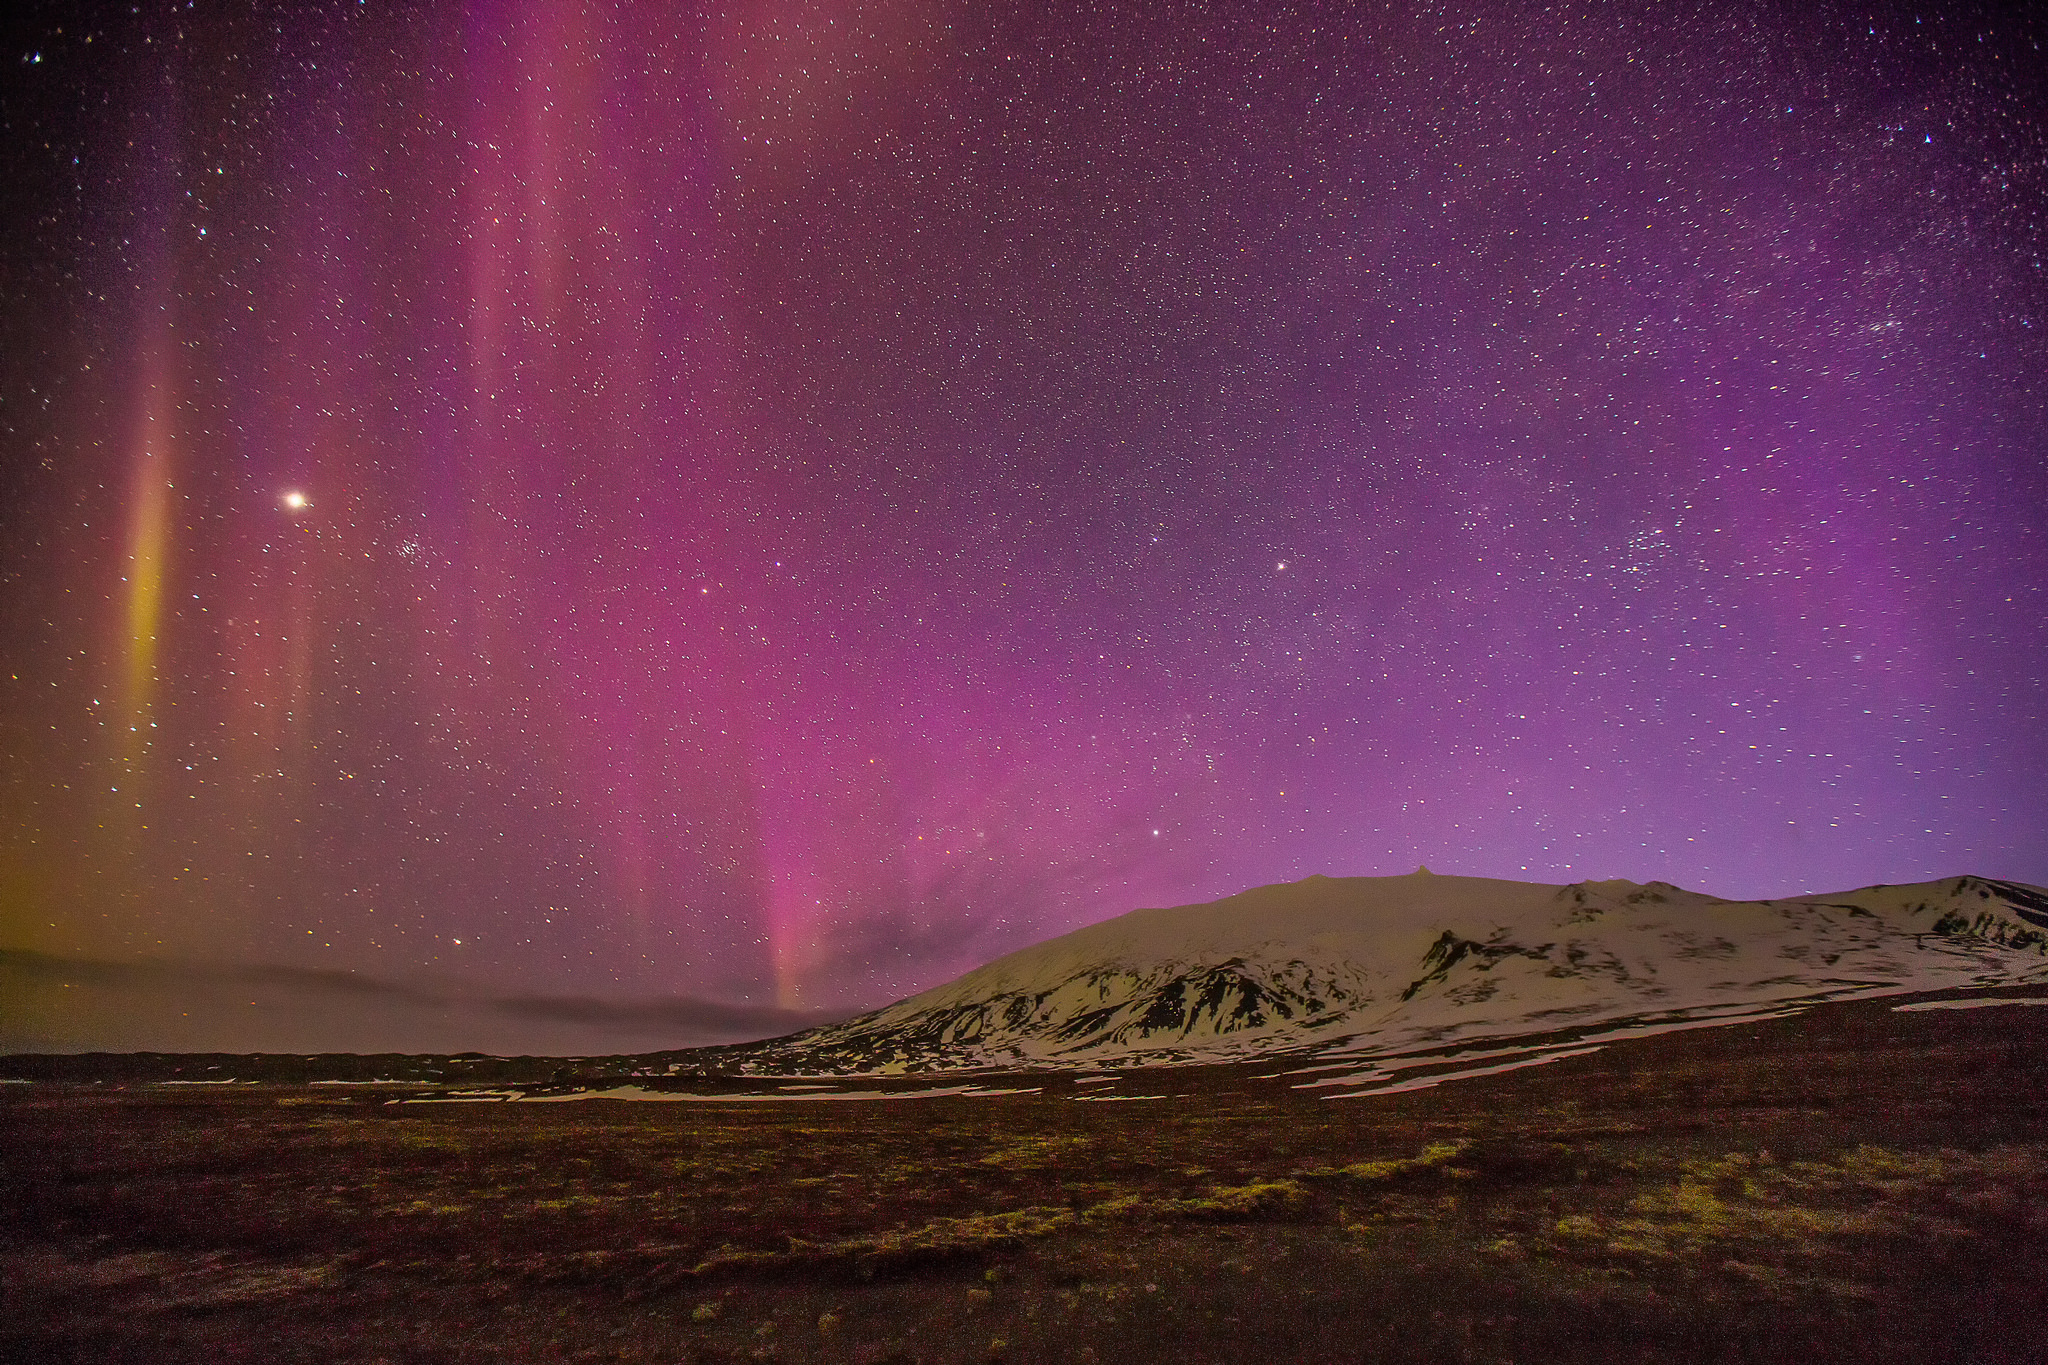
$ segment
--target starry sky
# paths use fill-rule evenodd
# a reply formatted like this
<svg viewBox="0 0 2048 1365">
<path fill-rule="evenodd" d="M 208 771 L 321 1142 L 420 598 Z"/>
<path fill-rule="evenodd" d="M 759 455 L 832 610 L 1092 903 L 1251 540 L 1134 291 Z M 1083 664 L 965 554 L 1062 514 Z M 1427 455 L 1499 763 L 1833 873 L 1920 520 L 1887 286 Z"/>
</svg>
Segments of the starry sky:
<svg viewBox="0 0 2048 1365">
<path fill-rule="evenodd" d="M 8 5 L 0 61 L 0 951 L 51 993 L 136 973 L 464 997 L 563 1015 L 625 1008 L 688 1043 L 882 1003 L 1040 938 L 1121 912 L 1306 876 L 1445 871 L 1547 882 L 1626 875 L 1746 898 L 1972 872 L 2048 884 L 2048 21 L 1988 6 L 1795 3 L 1452 4 L 829 0 L 22 4 Z M 57 1009 L 18 1000 L 8 1037 L 64 1045 Z"/>
</svg>

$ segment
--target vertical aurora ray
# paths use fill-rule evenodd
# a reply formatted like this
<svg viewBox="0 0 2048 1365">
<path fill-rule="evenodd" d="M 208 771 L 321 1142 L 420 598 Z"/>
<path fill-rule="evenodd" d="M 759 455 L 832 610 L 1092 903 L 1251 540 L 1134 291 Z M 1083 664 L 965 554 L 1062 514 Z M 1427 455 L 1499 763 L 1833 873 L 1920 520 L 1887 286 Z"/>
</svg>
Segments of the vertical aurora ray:
<svg viewBox="0 0 2048 1365">
<path fill-rule="evenodd" d="M 120 737 L 122 762 L 132 782 L 139 782 L 155 719 L 158 661 L 170 551 L 173 479 L 170 412 L 173 406 L 172 384 L 161 343 L 148 347 L 139 369 L 139 420 L 127 494 L 129 522 L 125 571 L 126 595 L 123 690 L 125 730 Z"/>
<path fill-rule="evenodd" d="M 462 278 L 461 369 L 448 399 L 461 431 L 441 457 L 449 478 L 436 528 L 453 548 L 455 590 L 421 665 L 460 752 L 478 754 L 491 775 L 523 773 L 524 798 L 560 811 L 582 889 L 549 900 L 645 973 L 685 960 L 725 991 L 758 989 L 768 970 L 744 746 L 745 579 L 730 572 L 746 532 L 733 516 L 740 462 L 716 386 L 723 343 L 712 306 L 721 289 L 709 220 L 714 137 L 696 74 L 704 59 L 689 35 L 652 13 L 556 4 L 467 6 L 460 19 L 458 229 L 442 247 Z"/>
</svg>

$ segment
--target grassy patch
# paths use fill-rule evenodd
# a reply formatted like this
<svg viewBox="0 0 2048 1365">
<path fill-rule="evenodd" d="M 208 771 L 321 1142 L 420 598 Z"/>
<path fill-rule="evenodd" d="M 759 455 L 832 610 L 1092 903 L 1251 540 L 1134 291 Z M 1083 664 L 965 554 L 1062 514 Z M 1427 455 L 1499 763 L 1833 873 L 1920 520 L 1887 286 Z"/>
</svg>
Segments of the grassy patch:
<svg viewBox="0 0 2048 1365">
<path fill-rule="evenodd" d="M 991 1249 L 1013 1247 L 1026 1240 L 1045 1237 L 1075 1224 L 1076 1214 L 1063 1208 L 1035 1207 L 1004 1212 L 932 1219 L 917 1226 L 823 1242 L 791 1237 L 785 1250 L 722 1250 L 698 1262 L 688 1273 L 694 1279 L 733 1274 L 786 1275 L 800 1271 L 850 1271 L 866 1279 L 886 1271 L 978 1257 Z"/>
</svg>

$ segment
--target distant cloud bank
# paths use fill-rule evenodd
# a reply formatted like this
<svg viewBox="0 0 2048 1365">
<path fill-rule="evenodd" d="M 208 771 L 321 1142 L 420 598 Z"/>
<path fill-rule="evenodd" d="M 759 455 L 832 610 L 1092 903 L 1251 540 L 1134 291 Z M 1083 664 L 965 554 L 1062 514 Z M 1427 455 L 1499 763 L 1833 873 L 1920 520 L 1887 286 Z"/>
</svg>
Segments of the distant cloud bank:
<svg viewBox="0 0 2048 1365">
<path fill-rule="evenodd" d="M 778 1036 L 842 1017 L 745 1003 L 677 996 L 631 999 L 504 993 L 457 980 L 394 981 L 349 972 L 256 964 L 219 965 L 65 957 L 24 950 L 0 950 L 0 1052 L 163 1051 L 295 1052 L 483 1052 L 507 1055 L 590 1055 L 718 1044 Z"/>
</svg>

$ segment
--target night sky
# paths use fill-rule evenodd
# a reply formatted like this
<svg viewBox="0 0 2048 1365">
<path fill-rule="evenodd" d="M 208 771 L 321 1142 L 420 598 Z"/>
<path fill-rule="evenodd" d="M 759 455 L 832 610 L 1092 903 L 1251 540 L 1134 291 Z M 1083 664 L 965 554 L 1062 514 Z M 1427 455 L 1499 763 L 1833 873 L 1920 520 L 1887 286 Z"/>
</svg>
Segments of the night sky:
<svg viewBox="0 0 2048 1365">
<path fill-rule="evenodd" d="M 590 1002 L 683 1000 L 676 1041 L 885 1002 L 1024 944 L 1116 913 L 1300 877 L 1437 871 L 1555 882 L 1626 875 L 1744 898 L 1972 873 L 2048 883 L 2048 21 L 1989 8 L 1798 3 L 1342 5 L 812 0 L 145 4 L 8 6 L 0 58 L 0 948 L 41 971 L 262 971 Z"/>
</svg>

